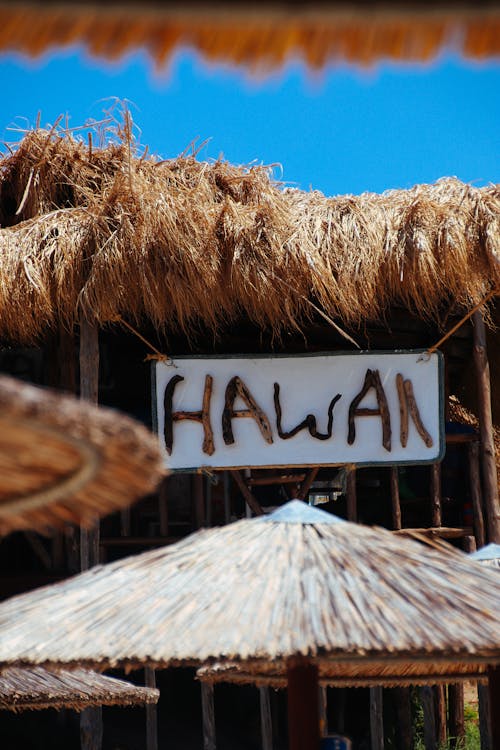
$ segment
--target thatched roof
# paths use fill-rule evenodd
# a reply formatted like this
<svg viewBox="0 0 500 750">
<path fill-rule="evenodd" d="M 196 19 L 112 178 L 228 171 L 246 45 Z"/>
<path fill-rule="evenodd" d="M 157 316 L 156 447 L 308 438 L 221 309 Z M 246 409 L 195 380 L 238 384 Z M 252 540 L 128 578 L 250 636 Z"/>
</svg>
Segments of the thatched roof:
<svg viewBox="0 0 500 750">
<path fill-rule="evenodd" d="M 470 554 L 470 557 L 484 565 L 486 565 L 497 568 L 500 568 L 500 544 L 490 543 L 485 546 Z"/>
<path fill-rule="evenodd" d="M 96 568 L 62 583 L 12 598 L 0 605 L 0 664 L 97 665 L 101 668 L 108 666 L 168 665 L 226 659 L 261 665 L 304 654 L 320 665 L 327 663 L 339 676 L 354 672 L 359 677 L 366 669 L 406 670 L 410 662 L 422 673 L 437 672 L 481 674 L 488 665 L 500 663 L 500 590 L 496 573 L 479 565 L 460 552 L 442 552 L 382 530 L 346 522 L 295 500 L 269 516 L 237 522 L 218 529 L 204 530 L 172 546 Z"/>
<path fill-rule="evenodd" d="M 132 419 L 109 409 L 101 409 L 71 397 L 39 388 L 2 376 L 0 380 L 0 533 L 23 529 L 44 529 L 70 522 L 86 524 L 94 522 L 96 517 L 126 506 L 155 488 L 163 472 L 157 439 L 144 427 Z"/>
<path fill-rule="evenodd" d="M 136 686 L 126 681 L 108 677 L 92 671 L 83 669 L 52 671 L 39 667 L 27 668 L 11 667 L 0 672 L 0 710 L 18 711 L 52 708 L 56 709 L 67 708 L 80 711 L 91 706 L 127 706 L 139 704 L 156 704 L 159 698 L 159 690 Z"/>
<path fill-rule="evenodd" d="M 72 325 L 77 319 L 79 307 L 102 324 L 122 316 L 134 321 L 149 319 L 157 328 L 180 329 L 190 332 L 201 323 L 215 330 L 242 317 L 275 331 L 298 326 L 314 314 L 313 303 L 328 315 L 351 325 L 382 318 L 390 306 L 401 305 L 423 317 L 437 318 L 444 308 L 470 307 L 499 285 L 500 187 L 474 188 L 455 179 L 385 193 L 327 198 L 320 193 L 282 189 L 265 167 L 236 167 L 222 161 L 206 163 L 189 156 L 165 161 L 132 156 L 127 127 L 123 141 L 97 150 L 57 130 L 28 132 L 16 151 L 0 161 L 0 302 L 0 334 L 19 342 L 33 342 L 51 327 Z"/>
<path fill-rule="evenodd" d="M 191 47 L 209 61 L 222 61 L 260 71 L 267 71 L 280 67 L 288 60 L 300 57 L 310 68 L 317 69 L 339 60 L 366 66 L 383 59 L 418 61 L 431 61 L 444 49 L 452 49 L 468 57 L 480 59 L 500 54 L 500 15 L 496 4 L 487 0 L 476 2 L 441 0 L 437 2 L 387 2 L 368 3 L 357 0 L 304 3 L 255 2 L 231 3 L 226 0 L 179 3 L 153 0 L 114 3 L 93 1 L 64 3 L 53 0 L 37 3 L 32 0 L 1 0 L 0 5 L 0 49 L 20 51 L 35 57 L 54 47 L 83 44 L 91 54 L 113 60 L 135 49 L 146 48 L 154 61 L 162 66 L 179 47 Z"/>
</svg>

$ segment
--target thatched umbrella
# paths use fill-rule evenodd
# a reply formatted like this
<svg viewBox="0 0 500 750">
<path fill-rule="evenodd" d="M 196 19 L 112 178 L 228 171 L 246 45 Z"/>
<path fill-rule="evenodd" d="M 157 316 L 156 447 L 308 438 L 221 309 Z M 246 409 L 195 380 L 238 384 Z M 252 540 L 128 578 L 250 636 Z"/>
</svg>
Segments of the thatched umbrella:
<svg viewBox="0 0 500 750">
<path fill-rule="evenodd" d="M 476 560 L 484 565 L 500 568 L 500 544 L 491 543 L 468 555 L 473 559 Z"/>
<path fill-rule="evenodd" d="M 111 410 L 94 407 L 77 399 L 1 376 L 0 381 L 0 534 L 21 529 L 45 529 L 69 522 L 89 524 L 99 516 L 125 506 L 154 489 L 163 471 L 156 437 L 133 419 Z"/>
<path fill-rule="evenodd" d="M 145 704 L 157 704 L 160 692 L 156 689 L 137 686 L 123 680 L 109 677 L 86 669 L 62 670 L 54 671 L 39 667 L 10 667 L 0 672 L 0 710 L 7 710 L 15 712 L 53 708 L 57 709 L 68 708 L 78 711 L 94 706 L 127 706 Z"/>
<path fill-rule="evenodd" d="M 40 3 L 33 0 L 0 0 L 0 50 L 15 51 L 37 56 L 56 46 L 85 45 L 90 54 L 113 60 L 137 48 L 146 49 L 157 65 L 163 65 L 180 46 L 193 48 L 206 59 L 246 67 L 261 73 L 274 69 L 299 56 L 309 68 L 317 69 L 339 61 L 365 66 L 372 65 L 381 59 L 431 61 L 441 51 L 451 48 L 469 57 L 482 59 L 500 54 L 500 21 L 497 6 L 489 0 L 470 0 L 410 3 L 406 1 L 369 3 L 357 0 L 299 2 L 241 2 L 197 0 L 181 3 L 153 0 L 131 0 L 105 3 L 90 0 L 64 3 L 51 0 Z"/>
<path fill-rule="evenodd" d="M 349 523 L 295 500 L 269 516 L 240 521 L 218 529 L 204 530 L 174 545 L 94 569 L 67 581 L 13 598 L 0 605 L 0 664 L 86 665 L 136 667 L 140 665 L 163 667 L 225 659 L 235 660 L 253 671 L 283 663 L 288 677 L 292 747 L 313 748 L 318 738 L 317 693 L 318 670 L 329 669 L 340 675 L 362 675 L 377 669 L 396 676 L 406 672 L 481 675 L 500 663 L 500 593 L 496 574 L 475 564 L 461 553 L 446 553 L 384 531 Z"/>
</svg>

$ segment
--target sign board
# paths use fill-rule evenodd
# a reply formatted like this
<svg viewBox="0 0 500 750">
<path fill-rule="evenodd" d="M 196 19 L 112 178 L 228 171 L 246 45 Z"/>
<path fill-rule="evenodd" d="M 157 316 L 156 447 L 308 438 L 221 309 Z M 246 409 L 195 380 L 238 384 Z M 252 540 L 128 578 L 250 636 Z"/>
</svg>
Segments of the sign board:
<svg viewBox="0 0 500 750">
<path fill-rule="evenodd" d="M 433 462 L 441 459 L 443 450 L 442 357 L 438 352 L 430 355 L 420 352 L 371 352 L 278 356 L 176 357 L 171 364 L 158 362 L 153 365 L 153 409 L 156 413 L 156 425 L 167 466 L 172 469 L 317 466 L 352 464 L 364 465 Z"/>
</svg>

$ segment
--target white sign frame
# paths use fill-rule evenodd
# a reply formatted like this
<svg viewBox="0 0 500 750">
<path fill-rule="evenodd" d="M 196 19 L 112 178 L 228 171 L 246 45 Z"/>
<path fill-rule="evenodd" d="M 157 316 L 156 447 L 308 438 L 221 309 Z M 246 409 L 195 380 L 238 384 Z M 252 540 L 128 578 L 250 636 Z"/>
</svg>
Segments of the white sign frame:
<svg viewBox="0 0 500 750">
<path fill-rule="evenodd" d="M 196 471 L 200 469 L 287 468 L 297 467 L 354 465 L 361 466 L 428 464 L 440 461 L 445 452 L 443 356 L 439 351 L 429 355 L 423 350 L 398 350 L 299 354 L 260 355 L 175 356 L 170 363 L 156 362 L 152 364 L 152 398 L 154 430 L 158 433 L 165 464 L 172 471 Z M 247 410 L 248 405 L 238 395 L 232 400 L 233 416 L 229 421 L 235 442 L 228 444 L 222 433 L 221 420 L 228 385 L 238 375 L 268 419 L 272 435 L 272 443 L 268 443 L 255 418 L 234 418 L 234 411 Z M 390 417 L 390 451 L 381 444 L 387 438 L 381 416 L 365 412 L 381 408 L 376 387 L 371 386 L 354 411 L 355 439 L 349 444 L 349 409 L 355 396 L 362 391 L 367 371 L 378 372 Z M 407 443 L 402 445 L 400 408 L 403 397 L 396 386 L 396 374 L 404 376 L 400 384 L 410 380 L 421 422 L 433 445 L 426 445 L 414 419 L 409 414 Z M 312 436 L 307 426 L 291 438 L 278 436 L 275 393 L 272 385 L 279 382 L 279 402 L 282 408 L 281 431 L 289 431 L 311 413 L 316 417 L 318 434 L 328 435 L 328 407 L 338 393 L 342 397 L 333 405 L 332 436 L 320 440 Z M 184 412 L 201 412 L 207 374 L 211 376 L 210 420 L 213 436 L 212 455 L 202 450 L 205 433 L 201 420 L 175 416 Z M 171 408 L 175 418 L 170 424 L 171 454 L 167 451 L 164 435 L 165 419 L 163 399 L 166 385 L 173 382 Z"/>
</svg>

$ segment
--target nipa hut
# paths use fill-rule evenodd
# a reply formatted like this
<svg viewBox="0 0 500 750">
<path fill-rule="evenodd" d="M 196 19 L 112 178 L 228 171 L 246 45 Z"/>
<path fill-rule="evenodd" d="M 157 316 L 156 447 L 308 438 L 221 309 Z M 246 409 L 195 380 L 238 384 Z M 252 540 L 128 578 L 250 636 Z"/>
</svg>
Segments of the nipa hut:
<svg viewBox="0 0 500 750">
<path fill-rule="evenodd" d="M 202 163 L 193 155 L 162 161 L 135 150 L 128 114 L 121 128 L 87 132 L 81 140 L 61 126 L 29 132 L 0 162 L 0 369 L 36 382 L 61 388 L 127 411 L 149 425 L 153 424 L 151 358 L 176 368 L 176 356 L 288 355 L 385 350 L 442 350 L 444 362 L 443 409 L 444 459 L 416 466 L 325 466 L 280 464 L 280 469 L 224 466 L 204 473 L 179 471 L 163 482 L 160 491 L 132 508 L 103 521 L 90 564 L 168 543 L 201 526 L 228 522 L 248 513 L 262 513 L 291 495 L 325 503 L 326 508 L 352 520 L 379 524 L 402 534 L 409 527 L 430 538 L 444 538 L 465 547 L 499 539 L 498 500 L 493 424 L 500 419 L 497 398 L 490 412 L 490 387 L 495 395 L 499 381 L 489 377 L 486 343 L 495 362 L 499 342 L 484 327 L 497 319 L 493 301 L 499 286 L 498 244 L 500 196 L 498 186 L 475 188 L 452 179 L 378 195 L 325 197 L 319 193 L 288 189 L 274 180 L 271 168 L 237 167 L 222 161 Z M 3 591 L 12 593 L 78 570 L 78 554 L 63 534 L 43 542 L 30 534 L 3 540 L 0 550 Z M 12 573 L 12 559 L 20 560 L 23 582 Z"/>
</svg>

